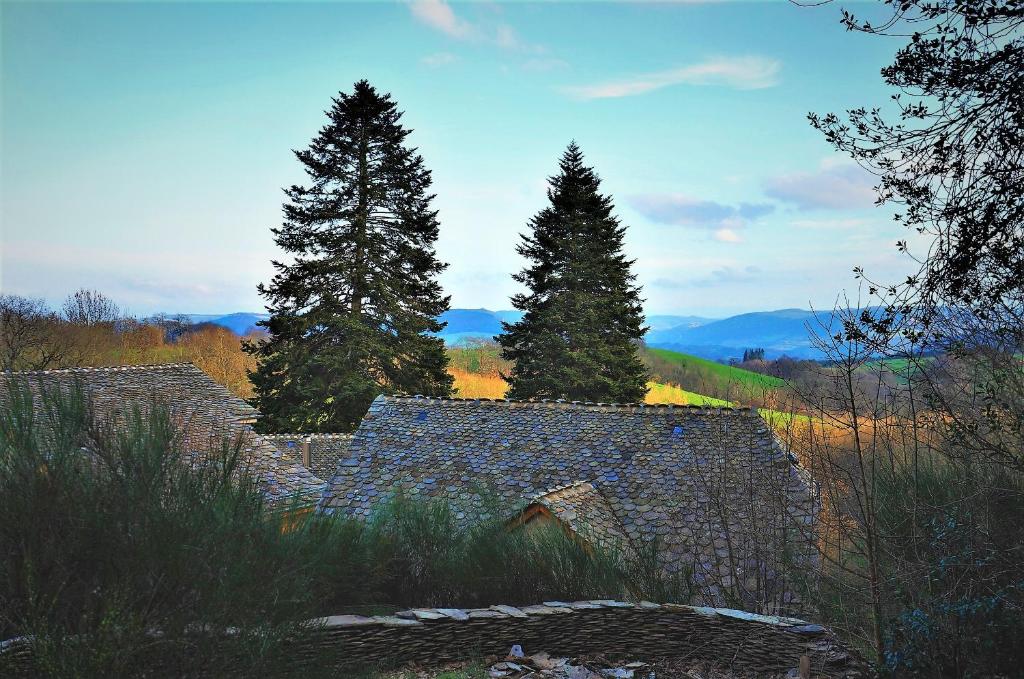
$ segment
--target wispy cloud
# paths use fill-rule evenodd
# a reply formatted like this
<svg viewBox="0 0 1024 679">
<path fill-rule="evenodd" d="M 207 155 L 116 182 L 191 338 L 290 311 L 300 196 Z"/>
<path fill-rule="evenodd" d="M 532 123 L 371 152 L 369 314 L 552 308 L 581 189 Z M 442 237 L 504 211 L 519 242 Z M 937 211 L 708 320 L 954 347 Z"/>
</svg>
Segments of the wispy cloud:
<svg viewBox="0 0 1024 679">
<path fill-rule="evenodd" d="M 835 210 L 865 208 L 873 205 L 875 198 L 874 185 L 877 181 L 875 177 L 854 163 L 837 164 L 826 160 L 816 172 L 801 172 L 783 175 L 767 180 L 764 189 L 767 196 L 793 204 L 801 210 L 820 209 L 830 209 Z"/>
<path fill-rule="evenodd" d="M 802 219 L 789 222 L 792 226 L 802 229 L 817 230 L 839 230 L 846 231 L 863 228 L 870 225 L 870 221 L 866 219 L 854 218 L 839 218 L 837 219 Z"/>
<path fill-rule="evenodd" d="M 731 266 L 727 265 L 713 270 L 709 274 L 702 277 L 688 280 L 680 280 L 672 278 L 657 278 L 651 282 L 652 286 L 672 290 L 682 290 L 692 288 L 716 288 L 732 284 L 753 283 L 762 278 L 763 271 L 758 267 L 753 265 L 743 266 Z"/>
<path fill-rule="evenodd" d="M 455 63 L 459 61 L 459 57 L 451 53 L 445 52 L 440 52 L 421 57 L 420 62 L 425 65 L 432 68 L 437 68 Z"/>
<path fill-rule="evenodd" d="M 512 26 L 501 21 L 475 22 L 467 20 L 457 15 L 451 5 L 445 0 L 411 0 L 408 5 L 414 17 L 423 23 L 455 39 L 472 42 L 492 44 L 506 50 L 537 54 L 547 52 L 543 46 L 529 43 L 523 40 Z"/>
<path fill-rule="evenodd" d="M 736 243 L 742 240 L 739 231 L 749 223 L 774 212 L 774 206 L 767 203 L 750 203 L 744 202 L 734 205 L 707 200 L 698 200 L 682 194 L 640 194 L 626 197 L 628 204 L 648 219 L 654 222 L 669 225 L 710 228 L 715 239 L 724 242 Z"/>
<path fill-rule="evenodd" d="M 733 228 L 719 228 L 714 231 L 713 235 L 715 239 L 722 242 L 735 243 L 743 242 L 741 237 Z"/>
<path fill-rule="evenodd" d="M 718 57 L 695 64 L 655 73 L 643 74 L 618 80 L 588 85 L 567 87 L 563 90 L 571 96 L 585 100 L 634 96 L 676 85 L 720 86 L 746 90 L 772 87 L 778 83 L 778 76 L 781 66 L 777 60 L 754 56 L 741 57 Z"/>
<path fill-rule="evenodd" d="M 456 16 L 450 5 L 443 0 L 413 0 L 410 4 L 410 10 L 415 17 L 422 22 L 452 37 L 460 39 L 472 39 L 478 36 L 476 26 Z"/>
</svg>

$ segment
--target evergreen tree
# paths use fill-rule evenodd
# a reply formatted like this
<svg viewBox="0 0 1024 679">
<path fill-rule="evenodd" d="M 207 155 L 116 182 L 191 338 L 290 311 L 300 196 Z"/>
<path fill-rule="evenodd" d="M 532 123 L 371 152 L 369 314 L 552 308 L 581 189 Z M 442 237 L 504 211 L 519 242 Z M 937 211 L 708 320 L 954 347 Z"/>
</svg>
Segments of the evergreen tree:
<svg viewBox="0 0 1024 679">
<path fill-rule="evenodd" d="M 267 341 L 249 343 L 246 350 L 258 356 L 259 366 L 250 376 L 255 388 L 254 405 L 263 412 L 262 428 L 280 431 L 345 431 L 355 429 L 373 397 L 385 391 L 449 396 L 452 384 L 442 340 L 427 334 L 444 328 L 435 318 L 449 308 L 436 277 L 446 266 L 435 257 L 434 244 L 438 235 L 437 212 L 431 209 L 431 176 L 419 155 L 403 143 L 410 131 L 400 125 L 401 114 L 388 94 L 380 94 L 365 80 L 356 83 L 352 94 L 340 93 L 327 113 L 329 120 L 307 149 L 294 152 L 309 177 L 308 185 L 287 188 L 283 226 L 272 230 L 277 244 L 295 258 L 292 264 L 273 262 L 276 272 L 271 283 L 258 289 L 268 301 L 269 320 L 261 323 L 270 332 Z"/>
<path fill-rule="evenodd" d="M 503 376 L 509 384 L 509 398 L 549 398 L 609 402 L 640 402 L 646 394 L 647 373 L 636 348 L 645 331 L 640 290 L 630 269 L 633 262 L 622 254 L 624 228 L 613 215 L 612 199 L 599 193 L 600 181 L 593 169 L 585 166 L 582 153 L 576 144 L 572 142 L 560 160 L 560 174 L 550 179 L 549 204 L 528 223 L 532 233 L 523 236 L 517 251 L 531 263 L 513 279 L 528 286 L 530 292 L 512 297 L 513 306 L 525 313 L 518 323 L 503 323 L 503 333 L 495 338 L 502 346 L 503 357 L 514 362 L 510 373 Z"/>
</svg>

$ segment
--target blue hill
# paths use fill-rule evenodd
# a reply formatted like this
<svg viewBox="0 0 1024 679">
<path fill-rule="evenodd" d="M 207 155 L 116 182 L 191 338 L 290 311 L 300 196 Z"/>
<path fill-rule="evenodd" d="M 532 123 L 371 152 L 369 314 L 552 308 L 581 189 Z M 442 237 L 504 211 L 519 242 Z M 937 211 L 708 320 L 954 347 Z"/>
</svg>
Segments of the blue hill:
<svg viewBox="0 0 1024 679">
<path fill-rule="evenodd" d="M 713 360 L 723 360 L 740 357 L 746 348 L 764 348 L 768 359 L 786 355 L 796 358 L 821 359 L 821 354 L 812 344 L 806 325 L 817 327 L 814 312 L 800 309 L 784 309 L 773 311 L 748 313 L 717 320 L 694 316 L 672 315 L 653 315 L 646 318 L 650 329 L 645 339 L 649 346 L 670 349 Z M 472 341 L 489 340 L 502 330 L 501 321 L 514 322 L 522 318 L 522 313 L 514 310 L 493 311 L 481 309 L 452 309 L 441 315 L 440 320 L 448 325 L 437 335 L 450 345 L 457 345 Z M 258 321 L 269 317 L 264 313 L 238 312 L 223 315 L 209 314 L 187 316 L 195 323 L 209 322 L 225 327 L 238 334 L 246 334 Z"/>
<path fill-rule="evenodd" d="M 268 319 L 269 315 L 265 313 L 238 312 L 223 315 L 209 314 L 186 314 L 192 323 L 210 323 L 224 327 L 239 335 L 244 335 L 254 327 L 258 321 Z"/>
</svg>

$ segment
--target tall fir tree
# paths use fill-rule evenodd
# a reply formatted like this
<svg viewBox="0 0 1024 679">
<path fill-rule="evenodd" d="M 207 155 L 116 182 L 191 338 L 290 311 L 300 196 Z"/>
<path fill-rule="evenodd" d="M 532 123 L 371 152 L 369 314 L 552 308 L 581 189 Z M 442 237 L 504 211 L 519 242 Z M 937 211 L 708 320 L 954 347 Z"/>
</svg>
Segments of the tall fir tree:
<svg viewBox="0 0 1024 679">
<path fill-rule="evenodd" d="M 530 292 L 512 297 L 513 306 L 525 314 L 518 323 L 503 323 L 503 333 L 495 338 L 501 344 L 503 356 L 514 363 L 510 373 L 504 376 L 509 385 L 509 398 L 554 398 L 606 402 L 642 402 L 647 390 L 647 372 L 638 355 L 638 345 L 645 331 L 640 289 L 631 270 L 632 260 L 627 259 L 622 252 L 625 229 L 613 215 L 612 199 L 600 193 L 600 180 L 592 168 L 585 166 L 582 152 L 573 141 L 560 159 L 560 173 L 549 180 L 548 196 L 550 203 L 529 222 L 531 233 L 523 235 L 517 251 L 531 263 L 512 278 L 528 287 Z"/>
<path fill-rule="evenodd" d="M 270 332 L 267 341 L 249 343 L 246 349 L 260 360 L 251 376 L 255 389 L 254 405 L 264 414 L 260 426 L 267 430 L 305 432 L 354 430 L 373 398 L 384 391 L 446 396 L 451 394 L 452 382 L 442 339 L 427 334 L 444 328 L 436 319 L 450 304 L 435 277 L 447 266 L 436 258 L 434 247 L 438 234 L 437 212 L 431 208 L 431 176 L 417 152 L 404 144 L 410 131 L 400 125 L 401 114 L 389 94 L 380 94 L 365 80 L 356 83 L 352 94 L 340 93 L 327 113 L 328 121 L 307 149 L 294 152 L 308 176 L 308 185 L 287 188 L 283 226 L 272 230 L 277 244 L 294 258 L 292 263 L 273 262 L 276 272 L 270 284 L 258 286 L 272 317 L 261 323 Z"/>
</svg>

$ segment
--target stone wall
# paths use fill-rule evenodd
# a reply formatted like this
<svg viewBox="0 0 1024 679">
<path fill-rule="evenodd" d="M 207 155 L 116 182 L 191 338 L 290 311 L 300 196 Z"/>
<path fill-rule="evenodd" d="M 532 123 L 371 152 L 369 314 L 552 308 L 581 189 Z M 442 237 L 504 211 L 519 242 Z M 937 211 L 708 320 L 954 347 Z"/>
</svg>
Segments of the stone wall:
<svg viewBox="0 0 1024 679">
<path fill-rule="evenodd" d="M 743 673 L 783 674 L 799 666 L 801 656 L 809 656 L 814 677 L 848 677 L 867 676 L 865 664 L 855 653 L 843 647 L 825 628 L 792 618 L 761 616 L 732 610 L 649 603 L 636 604 L 606 600 L 567 603 L 555 602 L 523 607 L 495 606 L 485 609 L 417 609 L 390 616 L 365 617 L 347 614 L 325 618 L 322 627 L 309 633 L 308 641 L 296 653 L 315 657 L 317 647 L 325 644 L 345 648 L 344 659 L 362 663 L 379 661 L 431 663 L 464 659 L 472 656 L 505 655 L 514 644 L 520 644 L 527 654 L 544 651 L 554 656 L 589 654 L 620 655 L 635 659 L 684 656 Z"/>
<path fill-rule="evenodd" d="M 809 657 L 812 676 L 850 679 L 869 676 L 865 662 L 823 627 L 792 618 L 763 616 L 732 610 L 643 602 L 637 604 L 607 600 L 565 603 L 553 602 L 523 607 L 495 606 L 484 609 L 416 609 L 387 616 L 338 615 L 319 620 L 295 643 L 294 660 L 299 668 L 332 656 L 342 664 L 415 662 L 424 666 L 488 656 L 503 656 L 517 643 L 528 655 L 544 651 L 554 656 L 597 655 L 647 660 L 666 657 L 681 657 L 710 664 L 745 675 L 760 674 L 779 676 L 799 667 L 801 656 Z M 24 640 L 0 641 L 0 667 L 16 670 L 30 666 L 31 644 Z"/>
<path fill-rule="evenodd" d="M 289 434 L 267 434 L 262 437 L 273 445 L 281 452 L 300 464 L 303 464 L 302 453 L 302 446 L 304 441 L 308 440 L 310 447 L 310 459 L 309 469 L 319 477 L 328 481 L 334 476 L 339 461 L 349 457 L 349 451 L 352 438 L 352 434 Z"/>
</svg>

